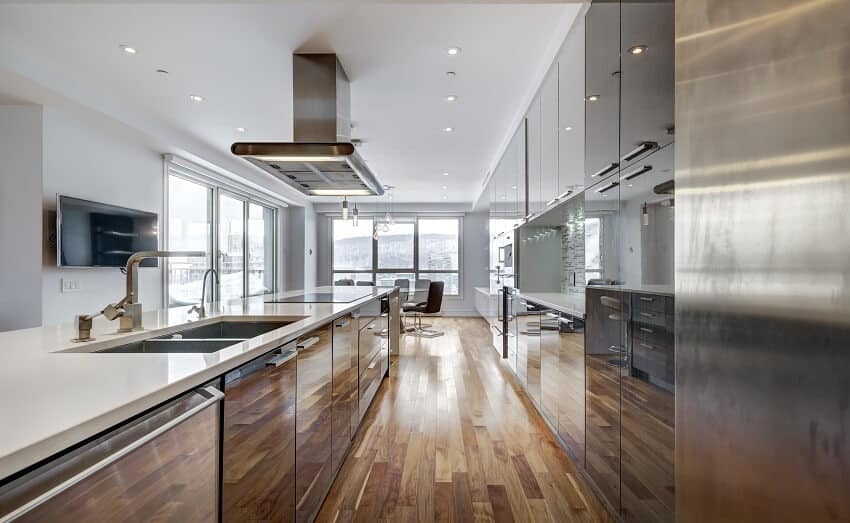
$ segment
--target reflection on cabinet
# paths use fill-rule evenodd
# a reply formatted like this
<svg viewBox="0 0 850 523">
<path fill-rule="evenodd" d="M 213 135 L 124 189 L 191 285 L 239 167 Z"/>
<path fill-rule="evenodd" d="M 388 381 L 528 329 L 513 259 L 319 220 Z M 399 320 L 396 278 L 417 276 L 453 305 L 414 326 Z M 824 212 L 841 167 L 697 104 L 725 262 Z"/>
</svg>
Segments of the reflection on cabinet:
<svg viewBox="0 0 850 523">
<path fill-rule="evenodd" d="M 359 419 L 358 410 L 358 342 L 356 323 L 349 314 L 333 321 L 333 341 L 332 416 L 332 460 L 333 470 L 337 470 L 341 464 L 356 430 Z"/>
<path fill-rule="evenodd" d="M 622 19 L 621 48 L 622 64 L 621 87 L 620 157 L 621 169 L 625 169 L 645 155 L 652 152 L 653 148 L 648 148 L 645 153 L 641 153 L 641 144 L 650 143 L 662 147 L 672 142 L 674 135 L 674 1 L 651 1 L 623 2 L 621 7 Z M 630 156 L 634 150 L 635 156 Z"/>
<path fill-rule="evenodd" d="M 559 65 L 556 61 L 544 79 L 540 89 L 541 131 L 540 142 L 540 197 L 541 206 L 539 210 L 543 211 L 555 204 L 559 193 L 558 188 L 558 98 Z"/>
<path fill-rule="evenodd" d="M 620 394 L 621 376 L 627 365 L 627 350 L 625 346 L 625 337 L 629 306 L 628 295 L 616 290 L 604 290 L 587 287 L 586 295 L 585 361 L 586 365 L 586 470 L 604 496 L 613 507 L 618 508 L 620 500 L 620 462 L 621 409 Z"/>
<path fill-rule="evenodd" d="M 293 521 L 295 514 L 295 476 L 296 362 L 295 343 L 270 353 L 228 373 L 225 377 L 223 452 L 222 519 L 225 523 L 262 520 Z"/>
<path fill-rule="evenodd" d="M 585 20 L 581 18 L 575 22 L 566 39 L 559 54 L 558 83 L 558 183 L 558 195 L 563 195 L 571 189 L 575 195 L 584 187 L 585 166 L 584 153 L 585 119 L 585 104 L 584 100 L 585 86 L 585 68 L 574 64 L 584 64 L 585 46 Z"/>
<path fill-rule="evenodd" d="M 298 339 L 296 442 L 296 521 L 312 521 L 319 509 L 333 478 L 331 458 L 332 454 L 331 436 L 332 432 L 332 373 L 333 369 L 332 346 L 332 325 L 328 325 L 301 337 Z"/>
<path fill-rule="evenodd" d="M 619 166 L 620 80 L 620 2 L 596 2 L 591 5 L 585 19 L 585 186 L 589 187 L 608 176 L 616 172 Z"/>
<path fill-rule="evenodd" d="M 22 522 L 121 522 L 154 521 L 208 522 L 216 520 L 218 508 L 219 402 L 224 395 L 210 387 L 191 392 L 140 418 L 116 429 L 97 439 L 48 462 L 0 488 L 0 520 Z M 64 489 L 56 488 L 67 482 L 69 486 Z"/>
<path fill-rule="evenodd" d="M 387 339 L 380 334 L 387 328 L 387 320 L 386 315 L 379 315 L 359 330 L 359 363 L 358 367 L 359 377 L 359 422 L 363 419 L 375 395 L 388 366 L 388 356 Z"/>
</svg>

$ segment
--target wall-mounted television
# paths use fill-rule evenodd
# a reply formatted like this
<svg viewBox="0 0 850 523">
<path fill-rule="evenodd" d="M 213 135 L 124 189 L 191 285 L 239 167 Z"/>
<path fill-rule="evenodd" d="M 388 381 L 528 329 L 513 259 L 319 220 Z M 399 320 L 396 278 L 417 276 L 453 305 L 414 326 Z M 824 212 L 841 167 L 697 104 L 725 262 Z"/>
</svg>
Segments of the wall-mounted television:
<svg viewBox="0 0 850 523">
<path fill-rule="evenodd" d="M 57 264 L 62 267 L 124 267 L 131 254 L 140 251 L 158 250 L 158 214 L 59 195 L 57 199 Z M 141 262 L 141 267 L 157 267 L 157 259 L 146 259 Z"/>
</svg>

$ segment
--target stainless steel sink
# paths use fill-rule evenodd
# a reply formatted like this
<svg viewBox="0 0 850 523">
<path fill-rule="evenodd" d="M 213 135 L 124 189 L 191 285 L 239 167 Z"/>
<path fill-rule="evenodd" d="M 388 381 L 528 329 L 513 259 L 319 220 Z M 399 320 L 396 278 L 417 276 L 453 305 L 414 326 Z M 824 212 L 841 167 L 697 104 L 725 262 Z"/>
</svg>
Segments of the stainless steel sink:
<svg viewBox="0 0 850 523">
<path fill-rule="evenodd" d="M 191 326 L 175 332 L 106 349 L 93 351 L 99 353 L 212 353 L 295 322 L 298 320 L 275 321 L 222 321 L 199 326 Z"/>
<path fill-rule="evenodd" d="M 293 321 L 221 321 L 211 324 L 194 327 L 189 327 L 176 332 L 155 339 L 170 339 L 181 338 L 185 340 L 208 339 L 249 339 L 293 323 Z"/>
</svg>

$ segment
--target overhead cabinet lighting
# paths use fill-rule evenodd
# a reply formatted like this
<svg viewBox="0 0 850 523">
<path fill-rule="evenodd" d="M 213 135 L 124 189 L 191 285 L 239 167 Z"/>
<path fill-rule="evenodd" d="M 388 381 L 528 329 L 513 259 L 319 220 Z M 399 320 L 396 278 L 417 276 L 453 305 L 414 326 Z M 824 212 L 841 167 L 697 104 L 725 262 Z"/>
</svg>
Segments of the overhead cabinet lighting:
<svg viewBox="0 0 850 523">
<path fill-rule="evenodd" d="M 618 186 L 620 182 L 614 181 L 598 189 L 597 190 L 598 193 L 603 194 L 608 191 Z"/>
<path fill-rule="evenodd" d="M 640 145 L 626 155 L 621 158 L 621 162 L 627 162 L 633 160 L 646 153 L 650 151 L 658 148 L 658 143 L 653 141 L 648 141 L 640 143 Z"/>
<path fill-rule="evenodd" d="M 619 163 L 614 162 L 604 167 L 592 175 L 592 177 L 600 177 L 604 176 L 608 174 L 619 167 Z"/>
</svg>

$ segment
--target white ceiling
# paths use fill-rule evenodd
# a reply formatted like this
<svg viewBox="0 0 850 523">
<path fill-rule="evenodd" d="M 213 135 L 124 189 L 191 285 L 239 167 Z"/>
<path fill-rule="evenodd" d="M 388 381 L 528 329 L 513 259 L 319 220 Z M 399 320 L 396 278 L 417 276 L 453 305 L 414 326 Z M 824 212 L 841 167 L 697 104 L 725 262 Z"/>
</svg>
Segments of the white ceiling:
<svg viewBox="0 0 850 523">
<path fill-rule="evenodd" d="M 365 140 L 360 152 L 382 183 L 397 186 L 395 201 L 422 202 L 473 202 L 490 165 L 579 10 L 579 4 L 520 4 L 344 5 L 323 3 L 317 4 L 246 4 L 0 5 L 0 35 L 4 44 L 63 67 L 69 85 L 88 81 L 121 102 L 224 155 L 234 140 L 288 141 L 292 136 L 291 54 L 295 51 L 337 53 L 351 81 L 353 136 Z M 130 57 L 120 51 L 119 44 L 133 45 L 139 52 Z M 201 94 L 207 100 L 200 104 L 189 101 L 189 94 Z M 463 48 L 455 58 L 445 52 L 450 45 Z M 63 78 L 61 74 L 50 88 L 61 91 Z M 460 98 L 451 105 L 444 100 L 450 92 Z M 451 82 L 444 73 L 456 70 L 457 77 Z M 167 76 L 154 72 L 160 67 L 171 72 Z M 235 132 L 236 126 L 248 129 L 243 135 Z M 5 88 L 0 74 L 0 100 Z M 449 125 L 455 132 L 442 132 Z"/>
</svg>

